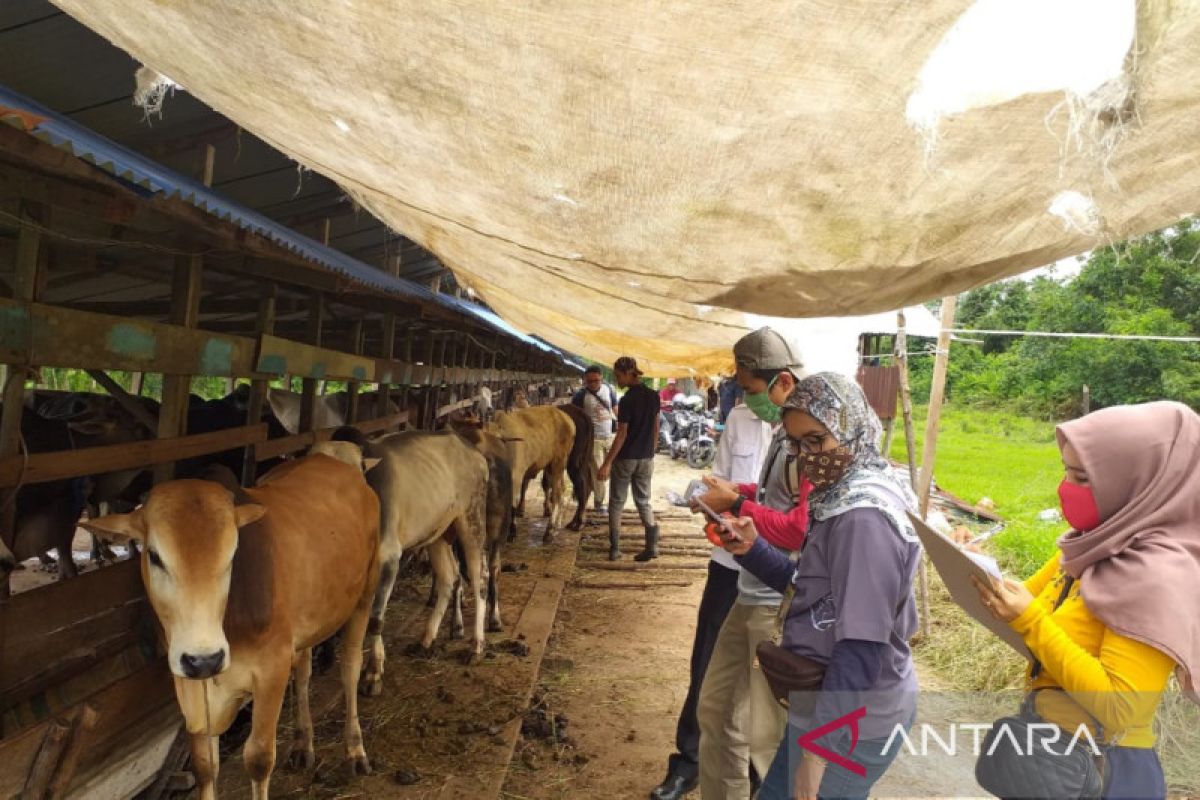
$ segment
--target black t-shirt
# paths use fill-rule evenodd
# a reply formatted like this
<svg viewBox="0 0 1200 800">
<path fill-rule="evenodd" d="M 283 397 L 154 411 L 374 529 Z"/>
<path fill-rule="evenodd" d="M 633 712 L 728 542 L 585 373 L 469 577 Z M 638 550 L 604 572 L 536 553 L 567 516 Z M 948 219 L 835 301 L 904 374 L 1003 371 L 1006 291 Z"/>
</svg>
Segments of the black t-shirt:
<svg viewBox="0 0 1200 800">
<path fill-rule="evenodd" d="M 654 441 L 655 427 L 659 412 L 659 398 L 656 392 L 639 383 L 627 391 L 620 401 L 618 408 L 618 423 L 626 423 L 628 427 L 627 437 L 617 456 L 617 460 L 649 459 L 654 457 L 656 441 Z"/>
</svg>

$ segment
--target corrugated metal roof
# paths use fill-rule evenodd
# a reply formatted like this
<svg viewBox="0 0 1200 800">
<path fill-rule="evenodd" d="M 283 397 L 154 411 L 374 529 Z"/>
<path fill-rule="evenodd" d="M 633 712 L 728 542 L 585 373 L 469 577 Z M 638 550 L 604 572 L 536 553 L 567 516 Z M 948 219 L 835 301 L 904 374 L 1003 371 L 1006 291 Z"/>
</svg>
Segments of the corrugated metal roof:
<svg viewBox="0 0 1200 800">
<path fill-rule="evenodd" d="M 0 120 L 21 128 L 37 138 L 93 164 L 142 192 L 178 198 L 218 217 L 264 237 L 294 253 L 369 288 L 388 294 L 426 302 L 478 319 L 497 331 L 562 359 L 565 364 L 577 367 L 562 351 L 521 332 L 492 312 L 476 304 L 445 294 L 436 293 L 416 283 L 395 277 L 301 234 L 253 210 L 230 200 L 203 184 L 178 173 L 78 124 L 29 98 L 0 84 Z"/>
</svg>

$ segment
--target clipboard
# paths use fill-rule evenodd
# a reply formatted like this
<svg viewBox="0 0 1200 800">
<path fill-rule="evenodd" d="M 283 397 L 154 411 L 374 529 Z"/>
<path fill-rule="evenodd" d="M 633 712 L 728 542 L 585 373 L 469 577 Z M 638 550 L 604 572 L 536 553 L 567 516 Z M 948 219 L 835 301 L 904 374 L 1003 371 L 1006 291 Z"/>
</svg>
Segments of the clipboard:
<svg viewBox="0 0 1200 800">
<path fill-rule="evenodd" d="M 985 582 L 989 582 L 991 577 L 987 569 L 974 560 L 953 541 L 933 529 L 916 516 L 910 513 L 908 515 L 925 550 L 949 591 L 953 600 L 970 616 L 1031 662 L 1033 658 L 1022 637 L 1005 623 L 994 618 L 983 604 L 970 578 L 974 576 Z"/>
</svg>

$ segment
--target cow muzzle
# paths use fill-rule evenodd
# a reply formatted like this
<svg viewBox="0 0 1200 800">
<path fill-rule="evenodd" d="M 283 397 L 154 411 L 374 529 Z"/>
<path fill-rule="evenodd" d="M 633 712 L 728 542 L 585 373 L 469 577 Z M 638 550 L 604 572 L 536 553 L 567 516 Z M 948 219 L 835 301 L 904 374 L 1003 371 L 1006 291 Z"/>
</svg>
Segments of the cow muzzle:
<svg viewBox="0 0 1200 800">
<path fill-rule="evenodd" d="M 227 663 L 226 653 L 223 649 L 214 652 L 205 654 L 184 653 L 180 655 L 179 662 L 180 669 L 184 677 L 191 679 L 204 679 L 213 677 L 223 671 Z"/>
</svg>

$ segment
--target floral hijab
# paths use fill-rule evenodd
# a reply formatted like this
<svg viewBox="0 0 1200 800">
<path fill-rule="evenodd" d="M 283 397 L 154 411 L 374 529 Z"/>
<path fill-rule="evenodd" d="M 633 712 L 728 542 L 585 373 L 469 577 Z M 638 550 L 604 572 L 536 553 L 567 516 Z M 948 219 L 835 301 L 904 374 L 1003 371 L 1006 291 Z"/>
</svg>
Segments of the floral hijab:
<svg viewBox="0 0 1200 800">
<path fill-rule="evenodd" d="M 808 499 L 813 519 L 820 521 L 860 508 L 875 508 L 882 512 L 905 541 L 918 542 L 916 534 L 905 512 L 916 511 L 917 503 L 910 486 L 894 477 L 887 461 L 877 449 L 882 430 L 881 423 L 857 383 L 838 373 L 824 372 L 810 375 L 799 382 L 783 405 L 783 414 L 790 408 L 803 411 L 821 422 L 837 440 L 851 451 L 853 461 L 838 482 L 822 490 L 814 490 Z"/>
</svg>

